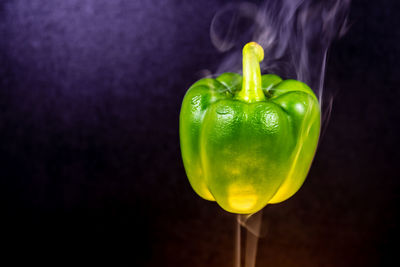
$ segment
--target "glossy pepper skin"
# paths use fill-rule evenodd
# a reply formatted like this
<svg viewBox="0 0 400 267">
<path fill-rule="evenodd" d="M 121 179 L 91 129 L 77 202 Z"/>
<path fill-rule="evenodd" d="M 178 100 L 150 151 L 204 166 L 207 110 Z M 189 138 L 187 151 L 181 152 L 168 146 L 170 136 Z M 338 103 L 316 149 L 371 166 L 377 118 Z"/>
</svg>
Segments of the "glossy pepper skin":
<svg viewBox="0 0 400 267">
<path fill-rule="evenodd" d="M 180 116 L 180 138 L 182 157 L 187 176 L 195 192 L 205 199 L 215 201 L 225 210 L 233 213 L 246 214 L 257 212 L 269 203 L 276 203 L 286 200 L 298 191 L 306 177 L 316 150 L 320 129 L 320 107 L 317 99 L 312 90 L 304 83 L 294 80 L 284 80 L 273 74 L 261 75 L 259 64 L 264 56 L 263 48 L 254 42 L 246 44 L 243 50 L 243 76 L 233 73 L 224 73 L 215 79 L 205 78 L 198 81 L 189 88 L 183 100 Z"/>
</svg>

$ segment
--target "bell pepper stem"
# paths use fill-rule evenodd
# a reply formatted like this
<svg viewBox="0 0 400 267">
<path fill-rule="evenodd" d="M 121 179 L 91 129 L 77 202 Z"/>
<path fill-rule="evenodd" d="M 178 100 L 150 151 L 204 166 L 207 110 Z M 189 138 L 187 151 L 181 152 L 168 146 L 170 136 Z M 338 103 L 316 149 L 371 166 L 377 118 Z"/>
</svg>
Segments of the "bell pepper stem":
<svg viewBox="0 0 400 267">
<path fill-rule="evenodd" d="M 259 62 L 263 61 L 264 55 L 264 50 L 260 45 L 255 42 L 250 42 L 245 45 L 243 49 L 243 82 L 241 91 L 238 93 L 237 98 L 244 101 L 249 103 L 254 102 L 265 100 L 265 96 L 262 90 L 261 83 L 261 75 Z"/>
</svg>

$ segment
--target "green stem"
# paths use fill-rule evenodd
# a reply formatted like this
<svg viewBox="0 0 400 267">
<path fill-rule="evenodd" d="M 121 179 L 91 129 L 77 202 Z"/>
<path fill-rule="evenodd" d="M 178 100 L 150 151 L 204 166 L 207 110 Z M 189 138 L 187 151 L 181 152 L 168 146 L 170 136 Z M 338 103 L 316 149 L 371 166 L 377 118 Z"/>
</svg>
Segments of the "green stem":
<svg viewBox="0 0 400 267">
<path fill-rule="evenodd" d="M 264 50 L 260 45 L 255 42 L 250 42 L 245 45 L 243 49 L 243 82 L 241 91 L 238 93 L 237 98 L 246 102 L 250 103 L 265 100 L 265 96 L 262 90 L 261 83 L 261 75 L 259 62 L 263 61 L 264 55 Z"/>
</svg>

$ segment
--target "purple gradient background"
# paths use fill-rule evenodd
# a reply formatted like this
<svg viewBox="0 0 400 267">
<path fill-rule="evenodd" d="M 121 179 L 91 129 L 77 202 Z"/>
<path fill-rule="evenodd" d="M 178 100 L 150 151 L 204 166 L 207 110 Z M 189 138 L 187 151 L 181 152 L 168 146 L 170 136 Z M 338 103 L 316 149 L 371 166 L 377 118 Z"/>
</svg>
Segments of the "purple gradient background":
<svg viewBox="0 0 400 267">
<path fill-rule="evenodd" d="M 10 252 L 18 253 L 14 264 L 24 261 L 43 265 L 134 266 L 233 266 L 233 249 L 234 217 L 195 195 L 186 179 L 180 156 L 178 129 L 178 118 L 181 101 L 187 88 L 198 78 L 201 68 L 215 70 L 224 56 L 214 49 L 209 38 L 209 28 L 212 17 L 227 1 L 193 1 L 55 0 L 5 1 L 0 2 L 0 158 L 2 218 L 2 241 Z M 335 96 L 331 120 L 323 137 L 308 178 L 302 189 L 288 201 L 265 208 L 264 224 L 268 229 L 267 237 L 261 239 L 256 266 L 395 266 L 394 246 L 399 237 L 398 224 L 399 177 L 398 173 L 399 147 L 399 38 L 398 1 L 354 1 L 351 10 L 352 25 L 347 36 L 333 45 L 328 58 L 326 90 Z"/>
</svg>

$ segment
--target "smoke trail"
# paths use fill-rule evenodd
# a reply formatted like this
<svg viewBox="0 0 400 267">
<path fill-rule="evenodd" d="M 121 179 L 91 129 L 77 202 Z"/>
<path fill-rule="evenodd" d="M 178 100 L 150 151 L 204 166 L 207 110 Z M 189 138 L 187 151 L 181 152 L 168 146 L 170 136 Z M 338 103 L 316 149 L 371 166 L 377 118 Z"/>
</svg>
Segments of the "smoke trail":
<svg viewBox="0 0 400 267">
<path fill-rule="evenodd" d="M 255 267 L 256 258 L 258 243 L 258 239 L 266 235 L 266 229 L 262 224 L 262 218 L 263 210 L 262 210 L 254 214 L 246 215 L 237 215 L 236 239 L 235 263 L 235 267 L 240 267 L 242 262 L 241 243 L 241 227 L 247 230 L 246 232 L 244 266 L 247 267 Z"/>
<path fill-rule="evenodd" d="M 304 82 L 310 86 L 319 98 L 321 105 L 323 101 L 323 90 L 326 61 L 328 49 L 333 40 L 343 35 L 347 30 L 347 22 L 350 0 L 328 0 L 324 1 L 304 0 L 269 0 L 258 6 L 252 3 L 231 4 L 220 10 L 213 18 L 210 29 L 210 36 L 213 44 L 221 52 L 231 51 L 217 70 L 217 74 L 228 71 L 241 72 L 241 46 L 250 41 L 256 41 L 265 48 L 265 57 L 261 66 L 264 73 L 274 73 L 286 78 L 293 78 Z"/>
</svg>

